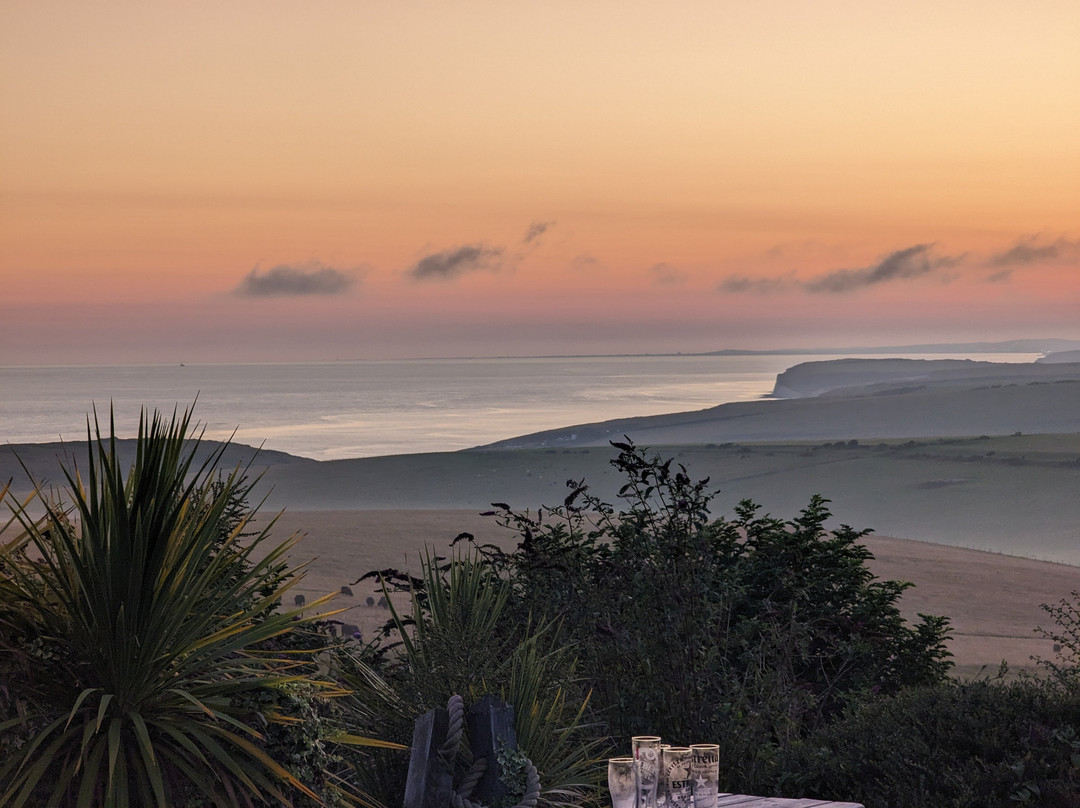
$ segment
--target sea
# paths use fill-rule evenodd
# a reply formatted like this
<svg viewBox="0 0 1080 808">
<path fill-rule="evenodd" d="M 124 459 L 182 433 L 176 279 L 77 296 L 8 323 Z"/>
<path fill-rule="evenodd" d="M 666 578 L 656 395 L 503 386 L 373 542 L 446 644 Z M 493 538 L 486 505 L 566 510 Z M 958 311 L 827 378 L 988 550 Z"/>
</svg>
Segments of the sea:
<svg viewBox="0 0 1080 808">
<path fill-rule="evenodd" d="M 620 418 L 699 410 L 725 403 L 768 398 L 779 373 L 798 363 L 842 358 L 836 355 L 778 355 L 774 354 L 432 359 L 293 363 L 63 366 L 0 366 L 0 443 L 11 444 L 82 440 L 95 411 L 105 429 L 112 412 L 119 437 L 135 436 L 143 408 L 166 411 L 191 408 L 207 439 L 224 439 L 320 460 L 461 450 L 543 430 Z M 1038 354 L 897 354 L 910 358 L 1032 362 Z"/>
</svg>

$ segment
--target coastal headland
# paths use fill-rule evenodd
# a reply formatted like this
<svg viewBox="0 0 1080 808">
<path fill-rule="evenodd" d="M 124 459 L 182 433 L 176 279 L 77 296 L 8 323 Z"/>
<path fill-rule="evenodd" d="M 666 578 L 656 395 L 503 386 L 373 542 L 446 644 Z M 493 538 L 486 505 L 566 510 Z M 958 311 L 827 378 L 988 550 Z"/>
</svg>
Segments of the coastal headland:
<svg viewBox="0 0 1080 808">
<path fill-rule="evenodd" d="M 914 582 L 903 598 L 906 611 L 949 615 L 955 628 L 950 646 L 962 674 L 995 669 L 1004 658 L 1014 668 L 1031 665 L 1031 655 L 1052 657 L 1052 647 L 1033 632 L 1046 618 L 1039 605 L 1058 601 L 1080 586 L 1080 473 L 1080 362 L 999 365 L 980 362 L 920 365 L 917 360 L 840 360 L 800 365 L 777 380 L 779 399 L 728 404 L 702 411 L 580 425 L 511 439 L 467 451 L 319 461 L 232 445 L 223 461 L 227 467 L 252 461 L 251 474 L 261 473 L 264 517 L 282 510 L 274 534 L 306 533 L 296 560 L 311 561 L 298 593 L 311 597 L 349 585 L 354 594 L 341 600 L 345 621 L 368 631 L 387 617 L 384 609 L 368 606 L 365 598 L 379 594 L 352 583 L 370 569 L 412 566 L 424 545 L 445 552 L 454 536 L 469 531 L 480 540 L 512 544 L 513 536 L 479 513 L 500 501 L 523 511 L 562 502 L 568 480 L 585 480 L 596 493 L 614 502 L 619 482 L 610 466 L 610 441 L 628 438 L 684 465 L 693 478 L 709 478 L 717 516 L 725 516 L 738 501 L 751 498 L 776 517 L 793 518 L 816 492 L 830 499 L 836 522 L 876 531 L 866 540 L 877 576 Z M 57 456 L 80 458 L 83 446 L 70 444 L 0 445 L 0 481 L 11 479 L 17 496 L 29 490 L 26 471 L 45 485 L 60 484 Z"/>
</svg>

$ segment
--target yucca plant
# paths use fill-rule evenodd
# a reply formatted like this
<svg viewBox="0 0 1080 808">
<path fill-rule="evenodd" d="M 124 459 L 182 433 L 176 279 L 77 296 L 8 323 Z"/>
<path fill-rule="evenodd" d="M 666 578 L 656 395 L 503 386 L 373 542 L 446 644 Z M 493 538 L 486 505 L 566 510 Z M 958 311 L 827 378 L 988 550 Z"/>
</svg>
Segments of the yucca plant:
<svg viewBox="0 0 1080 808">
<path fill-rule="evenodd" d="M 409 589 L 409 611 L 398 611 L 387 591 L 391 612 L 391 637 L 381 661 L 382 675 L 356 659 L 346 680 L 353 689 L 358 713 L 367 724 L 396 728 L 400 741 L 410 737 L 414 720 L 430 708 L 445 706 L 450 695 L 458 694 L 470 702 L 492 692 L 514 707 L 519 749 L 537 766 L 541 781 L 541 804 L 549 806 L 578 806 L 596 789 L 602 743 L 591 736 L 583 722 L 588 698 L 576 685 L 574 651 L 560 642 L 557 627 L 551 623 L 510 624 L 507 605 L 512 589 L 487 563 L 460 554 L 445 562 L 428 552 L 422 556 L 420 578 L 399 575 L 394 579 Z M 368 774 L 381 781 L 387 801 L 385 770 Z"/>
<path fill-rule="evenodd" d="M 267 547 L 272 521 L 252 536 L 251 513 L 230 521 L 228 511 L 252 490 L 243 468 L 211 485 L 225 446 L 217 447 L 201 465 L 194 460 L 199 437 L 191 437 L 190 411 L 166 417 L 141 414 L 135 459 L 128 471 L 121 467 L 111 414 L 109 438 L 103 437 L 96 413 L 87 426 L 88 450 L 85 469 L 65 467 L 66 492 L 55 498 L 39 491 L 32 501 L 5 500 L 13 515 L 0 554 L 0 725 L 0 806 L 97 806 L 252 805 L 269 800 L 288 804 L 295 794 L 321 802 L 311 784 L 302 782 L 261 749 L 262 729 L 269 722 L 290 720 L 269 708 L 256 714 L 250 704 L 278 704 L 276 698 L 259 698 L 301 679 L 314 680 L 287 655 L 265 651 L 269 639 L 293 631 L 308 618 L 275 607 L 283 591 L 296 582 L 285 558 L 298 537 Z"/>
<path fill-rule="evenodd" d="M 575 698 L 580 689 L 573 680 L 576 664 L 570 649 L 556 642 L 554 624 L 550 623 L 530 629 L 511 655 L 510 681 L 499 691 L 502 698 L 515 707 L 515 725 L 518 742 L 542 775 L 542 799 L 546 806 L 583 806 L 586 796 L 597 791 L 602 773 L 606 773 L 601 763 L 609 751 L 607 740 L 596 736 L 601 727 L 587 724 L 586 717 L 590 694 Z"/>
</svg>

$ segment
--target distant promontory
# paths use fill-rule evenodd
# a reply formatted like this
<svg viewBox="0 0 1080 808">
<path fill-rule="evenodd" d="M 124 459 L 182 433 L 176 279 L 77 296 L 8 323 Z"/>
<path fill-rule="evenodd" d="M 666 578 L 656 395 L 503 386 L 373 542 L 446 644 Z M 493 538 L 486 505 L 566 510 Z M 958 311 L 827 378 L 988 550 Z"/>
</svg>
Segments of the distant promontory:
<svg viewBox="0 0 1080 808">
<path fill-rule="evenodd" d="M 740 442 L 899 438 L 1080 432 L 1080 363 L 1014 363 L 955 360 L 867 359 L 863 358 L 800 363 L 778 375 L 773 399 L 730 403 L 698 411 L 621 419 L 566 427 L 500 441 L 480 449 L 563 448 L 605 445 L 625 435 L 644 445 L 677 445 Z"/>
</svg>

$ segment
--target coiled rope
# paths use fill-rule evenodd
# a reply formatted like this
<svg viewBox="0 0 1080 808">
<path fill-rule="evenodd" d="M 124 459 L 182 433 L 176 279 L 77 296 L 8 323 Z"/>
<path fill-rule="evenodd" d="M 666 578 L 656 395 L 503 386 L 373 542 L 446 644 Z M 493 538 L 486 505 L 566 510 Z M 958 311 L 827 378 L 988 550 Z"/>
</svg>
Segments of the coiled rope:
<svg viewBox="0 0 1080 808">
<path fill-rule="evenodd" d="M 456 694 L 450 697 L 447 706 L 449 716 L 448 723 L 447 736 L 445 741 L 438 750 L 440 756 L 449 769 L 453 771 L 455 758 L 460 748 L 460 744 L 463 736 L 464 716 L 464 705 L 463 698 Z"/>
<path fill-rule="evenodd" d="M 463 738 L 464 716 L 464 702 L 461 696 L 454 694 L 449 700 L 447 706 L 449 717 L 446 741 L 440 746 L 438 753 L 443 761 L 451 771 Z M 480 803 L 468 799 L 488 768 L 487 760 L 479 757 L 472 764 L 451 799 L 451 808 L 487 808 Z M 526 785 L 524 797 L 514 808 L 535 808 L 538 802 L 540 791 L 540 779 L 537 769 L 526 756 Z"/>
</svg>

